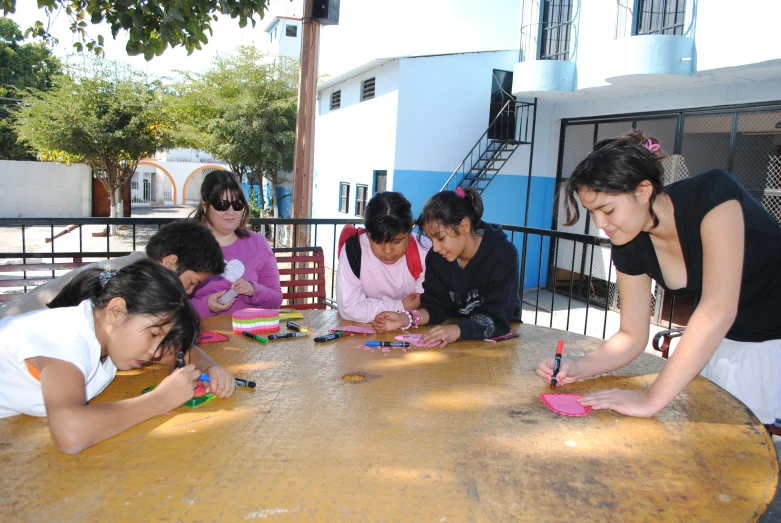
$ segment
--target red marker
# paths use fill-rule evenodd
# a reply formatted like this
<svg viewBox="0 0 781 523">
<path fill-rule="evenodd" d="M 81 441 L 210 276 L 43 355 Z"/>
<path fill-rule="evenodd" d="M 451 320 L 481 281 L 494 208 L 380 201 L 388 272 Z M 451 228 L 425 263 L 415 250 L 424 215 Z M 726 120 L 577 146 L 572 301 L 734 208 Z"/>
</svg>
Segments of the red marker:
<svg viewBox="0 0 781 523">
<path fill-rule="evenodd" d="M 564 343 L 563 340 L 559 340 L 558 343 L 555 358 L 553 373 L 551 380 L 551 390 L 555 389 L 557 382 L 557 375 L 560 369 Z"/>
</svg>

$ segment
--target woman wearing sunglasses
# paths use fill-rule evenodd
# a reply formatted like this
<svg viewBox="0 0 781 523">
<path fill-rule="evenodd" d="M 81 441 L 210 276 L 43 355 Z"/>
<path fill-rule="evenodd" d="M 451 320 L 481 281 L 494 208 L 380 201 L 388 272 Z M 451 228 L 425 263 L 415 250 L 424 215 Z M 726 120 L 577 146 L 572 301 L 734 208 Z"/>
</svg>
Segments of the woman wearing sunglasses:
<svg viewBox="0 0 781 523">
<path fill-rule="evenodd" d="M 234 172 L 218 170 L 205 175 L 201 187 L 201 203 L 194 212 L 194 218 L 207 226 L 220 244 L 225 258 L 226 268 L 223 274 L 210 277 L 194 288 L 191 300 L 193 305 L 201 317 L 232 313 L 250 307 L 277 309 L 281 305 L 282 297 L 279 274 L 275 257 L 266 239 L 262 236 L 246 228 L 250 215 L 249 205 Z"/>
</svg>

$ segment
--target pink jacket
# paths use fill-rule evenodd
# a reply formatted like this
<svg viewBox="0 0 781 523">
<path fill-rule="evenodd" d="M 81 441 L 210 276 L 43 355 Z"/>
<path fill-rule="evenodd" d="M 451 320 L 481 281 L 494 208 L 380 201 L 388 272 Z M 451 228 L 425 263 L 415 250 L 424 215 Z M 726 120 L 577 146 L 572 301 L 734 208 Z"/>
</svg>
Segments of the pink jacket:
<svg viewBox="0 0 781 523">
<path fill-rule="evenodd" d="M 242 278 L 254 285 L 254 296 L 239 295 L 230 309 L 221 314 L 230 314 L 239 310 L 251 307 L 274 309 L 280 308 L 282 300 L 279 272 L 275 257 L 266 239 L 255 232 L 250 232 L 250 237 L 237 239 L 233 244 L 222 247 L 226 263 L 226 271 L 221 275 L 213 275 L 194 288 L 191 301 L 201 318 L 216 315 L 208 309 L 208 297 L 215 292 L 230 289 L 232 282 Z"/>
</svg>

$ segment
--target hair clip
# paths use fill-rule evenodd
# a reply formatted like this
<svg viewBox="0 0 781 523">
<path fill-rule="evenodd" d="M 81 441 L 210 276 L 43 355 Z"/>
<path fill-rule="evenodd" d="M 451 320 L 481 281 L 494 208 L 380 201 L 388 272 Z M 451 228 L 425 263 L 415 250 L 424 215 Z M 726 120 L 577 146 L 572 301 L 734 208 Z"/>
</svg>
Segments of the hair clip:
<svg viewBox="0 0 781 523">
<path fill-rule="evenodd" d="M 659 144 L 655 143 L 650 139 L 648 139 L 644 146 L 648 151 L 655 155 L 657 155 L 661 149 L 661 147 Z"/>
<path fill-rule="evenodd" d="M 455 191 L 461 198 L 465 198 L 465 193 L 463 189 L 459 186 L 460 187 L 457 187 Z"/>
<path fill-rule="evenodd" d="M 117 270 L 109 269 L 101 272 L 99 277 L 99 281 L 101 288 L 105 288 L 108 282 L 113 276 L 117 274 Z"/>
</svg>

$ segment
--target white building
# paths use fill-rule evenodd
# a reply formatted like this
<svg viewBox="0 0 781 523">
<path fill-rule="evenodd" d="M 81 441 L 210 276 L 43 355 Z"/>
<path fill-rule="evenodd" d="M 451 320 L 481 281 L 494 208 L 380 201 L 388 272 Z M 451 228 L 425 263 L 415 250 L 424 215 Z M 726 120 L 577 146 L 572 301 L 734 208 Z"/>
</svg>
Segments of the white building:
<svg viewBox="0 0 781 523">
<path fill-rule="evenodd" d="M 383 178 L 387 188 L 403 192 L 419 212 L 422 203 L 453 173 L 488 126 L 493 71 L 513 73 L 511 92 L 519 102 L 537 102 L 531 175 L 529 179 L 528 145 L 521 145 L 483 193 L 488 221 L 524 225 L 527 191 L 530 186 L 528 226 L 565 229 L 553 213 L 555 187 L 591 149 L 598 139 L 619 136 L 634 126 L 659 139 L 676 169 L 671 178 L 718 168 L 727 169 L 779 219 L 781 213 L 781 48 L 776 41 L 777 20 L 781 19 L 781 1 L 759 0 L 741 4 L 724 0 L 588 0 L 520 0 L 522 17 L 520 51 L 379 59 L 320 84 L 315 147 L 315 182 L 318 197 L 313 207 L 313 217 L 354 217 L 365 195 L 370 196 Z M 584 256 L 561 241 L 555 264 L 567 276 L 574 255 L 576 272 L 589 269 Z M 609 250 L 594 260 L 594 277 L 608 280 Z M 567 231 L 597 234 L 585 219 Z M 374 98 L 362 99 L 366 81 L 373 79 Z M 538 267 L 527 266 L 526 286 L 533 282 Z M 544 247 L 543 268 L 548 266 L 548 246 Z"/>
<path fill-rule="evenodd" d="M 270 54 L 280 57 L 288 57 L 300 59 L 301 52 L 302 22 L 301 18 L 282 16 L 277 16 L 268 24 L 264 30 L 268 35 L 268 43 L 264 45 L 264 49 L 268 49 Z"/>
</svg>

